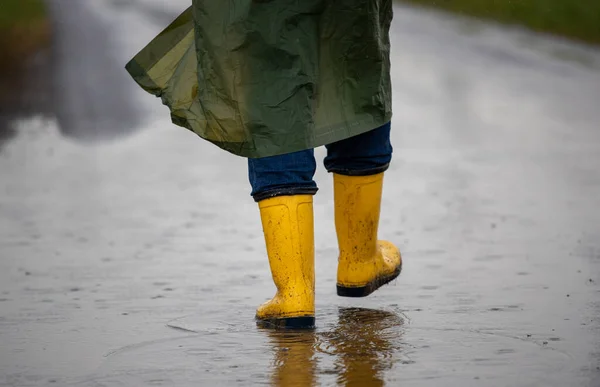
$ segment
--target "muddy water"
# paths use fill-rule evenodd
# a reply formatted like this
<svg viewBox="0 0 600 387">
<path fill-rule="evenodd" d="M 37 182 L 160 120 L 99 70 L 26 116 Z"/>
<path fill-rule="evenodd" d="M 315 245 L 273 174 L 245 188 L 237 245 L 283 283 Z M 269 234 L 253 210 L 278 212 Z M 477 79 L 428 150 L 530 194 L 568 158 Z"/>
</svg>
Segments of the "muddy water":
<svg viewBox="0 0 600 387">
<path fill-rule="evenodd" d="M 329 385 L 600 386 L 600 209 L 600 166 L 599 53 L 591 49 L 406 8 L 397 8 L 393 29 L 395 113 L 394 132 L 395 161 L 386 178 L 380 235 L 401 245 L 405 268 L 399 279 L 368 298 L 356 300 L 335 297 L 336 252 L 330 176 L 320 170 L 316 176 L 321 189 L 315 200 L 317 288 L 317 330 L 308 332 L 277 332 L 258 329 L 253 322 L 254 308 L 273 294 L 256 206 L 249 197 L 244 160 L 227 155 L 184 130 L 171 127 L 159 102 L 123 82 L 140 125 L 125 130 L 115 125 L 113 141 L 101 141 L 95 129 L 111 124 L 87 125 L 85 121 L 36 118 L 19 121 L 0 149 L 0 386 L 68 386 Z M 97 1 L 82 8 L 106 33 L 114 63 L 122 63 L 187 3 Z M 99 97 L 114 85 L 108 81 L 93 84 L 103 92 L 89 92 L 85 97 L 105 107 Z M 101 77 L 118 79 L 122 67 L 106 62 Z M 57 59 L 70 63 L 78 51 L 74 48 Z M 56 97 L 67 113 L 70 98 Z"/>
</svg>

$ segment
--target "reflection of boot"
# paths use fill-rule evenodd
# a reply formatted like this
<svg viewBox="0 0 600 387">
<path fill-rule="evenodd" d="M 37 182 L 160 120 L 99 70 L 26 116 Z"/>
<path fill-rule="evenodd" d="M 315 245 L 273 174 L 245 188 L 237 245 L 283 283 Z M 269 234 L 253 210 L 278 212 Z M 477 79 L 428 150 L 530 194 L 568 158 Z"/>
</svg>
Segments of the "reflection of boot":
<svg viewBox="0 0 600 387">
<path fill-rule="evenodd" d="M 337 277 L 337 292 L 339 296 L 354 297 L 365 297 L 383 285 L 394 279 L 400 274 L 402 263 L 400 252 L 392 243 L 377 240 L 383 180 L 383 173 L 375 175 L 367 176 L 347 176 L 334 174 L 335 221 L 340 252 Z"/>
<path fill-rule="evenodd" d="M 272 378 L 272 385 L 280 387 L 296 386 L 305 387 L 316 385 L 316 373 L 317 361 L 315 357 L 315 348 L 316 338 L 314 330 L 290 331 L 284 331 L 268 330 L 275 352 L 274 367 Z"/>
<path fill-rule="evenodd" d="M 314 303 L 314 237 L 312 195 L 297 195 L 295 196 L 283 196 L 267 199 L 259 202 L 262 222 L 268 256 L 273 279 L 277 289 L 277 293 L 273 299 L 259 307 L 256 314 L 256 318 L 260 325 L 271 325 L 276 327 L 293 328 L 309 328 L 314 327 L 315 308 Z"/>
<path fill-rule="evenodd" d="M 325 334 L 324 338 L 329 349 L 337 355 L 336 364 L 339 385 L 348 386 L 384 386 L 383 375 L 384 371 L 391 369 L 393 363 L 394 351 L 399 350 L 403 321 L 398 315 L 389 312 L 359 308 L 339 308 L 338 323 L 335 329 Z"/>
</svg>

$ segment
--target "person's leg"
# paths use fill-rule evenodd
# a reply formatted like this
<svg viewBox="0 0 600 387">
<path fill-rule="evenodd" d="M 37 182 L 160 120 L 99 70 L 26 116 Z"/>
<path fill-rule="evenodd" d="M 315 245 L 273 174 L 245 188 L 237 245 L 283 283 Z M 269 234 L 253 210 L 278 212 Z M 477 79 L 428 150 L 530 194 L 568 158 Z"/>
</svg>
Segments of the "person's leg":
<svg viewBox="0 0 600 387">
<path fill-rule="evenodd" d="M 390 140 L 391 125 L 388 123 L 380 127 L 366 133 L 333 143 L 326 146 L 327 150 L 327 156 L 324 161 L 325 167 L 329 172 L 349 176 L 367 176 L 385 172 L 388 168 L 392 158 L 393 149 Z"/>
<path fill-rule="evenodd" d="M 262 200 L 278 196 L 306 194 L 307 195 L 314 195 L 318 189 L 316 184 L 313 179 L 316 169 L 316 164 L 314 156 L 314 151 L 311 149 L 298 152 L 275 156 L 255 159 L 248 159 L 248 166 L 249 178 L 252 189 L 251 194 L 257 203 Z"/>
<path fill-rule="evenodd" d="M 278 289 L 275 297 L 258 308 L 256 318 L 259 325 L 292 328 L 312 328 L 314 324 L 315 309 L 314 302 L 314 236 L 312 199 L 317 190 L 313 177 L 316 167 L 313 149 L 289 154 L 258 159 L 249 159 L 249 177 L 252 187 L 252 195 L 259 205 L 267 253 L 274 283 Z"/>
<path fill-rule="evenodd" d="M 398 276 L 401 270 L 402 262 L 399 250 L 392 243 L 377 240 L 383 180 L 383 175 L 389 165 L 392 155 L 392 147 L 390 141 L 390 123 L 366 133 L 334 143 L 327 146 L 328 154 L 325 160 L 325 165 L 328 171 L 334 173 L 335 220 L 340 254 L 338 263 L 337 284 L 337 292 L 339 296 L 356 297 L 364 297 Z"/>
</svg>

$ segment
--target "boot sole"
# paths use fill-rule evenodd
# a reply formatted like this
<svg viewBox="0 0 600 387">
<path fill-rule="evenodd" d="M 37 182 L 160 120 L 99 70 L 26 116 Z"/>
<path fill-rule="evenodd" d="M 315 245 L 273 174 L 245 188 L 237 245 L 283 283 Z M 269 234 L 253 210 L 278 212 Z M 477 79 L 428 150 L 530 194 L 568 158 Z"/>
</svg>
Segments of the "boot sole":
<svg viewBox="0 0 600 387">
<path fill-rule="evenodd" d="M 348 287 L 337 284 L 337 295 L 343 297 L 359 298 L 368 296 L 382 286 L 390 282 L 398 277 L 402 269 L 402 265 L 400 265 L 391 275 L 383 277 L 379 277 L 364 286 L 358 287 Z"/>
<path fill-rule="evenodd" d="M 315 329 L 315 317 L 304 316 L 302 317 L 276 318 L 268 319 L 256 319 L 257 326 L 262 328 L 279 329 Z"/>
</svg>

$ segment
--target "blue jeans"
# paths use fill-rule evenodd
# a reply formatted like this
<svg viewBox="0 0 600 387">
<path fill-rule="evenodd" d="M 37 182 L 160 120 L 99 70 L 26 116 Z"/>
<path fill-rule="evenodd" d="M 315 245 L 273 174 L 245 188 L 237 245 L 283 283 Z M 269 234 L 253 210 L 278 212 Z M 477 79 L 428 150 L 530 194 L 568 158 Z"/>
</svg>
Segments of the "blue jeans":
<svg viewBox="0 0 600 387">
<path fill-rule="evenodd" d="M 313 149 L 287 154 L 255 159 L 248 159 L 249 178 L 252 189 L 252 195 L 256 202 L 269 198 L 286 195 L 314 195 L 318 189 L 313 177 L 316 170 L 316 163 Z M 392 148 L 390 140 L 390 122 L 380 127 L 366 133 L 327 145 L 327 155 L 324 162 L 327 171 L 338 174 L 352 176 L 363 176 L 381 173 L 388 169 L 392 154 Z"/>
</svg>

